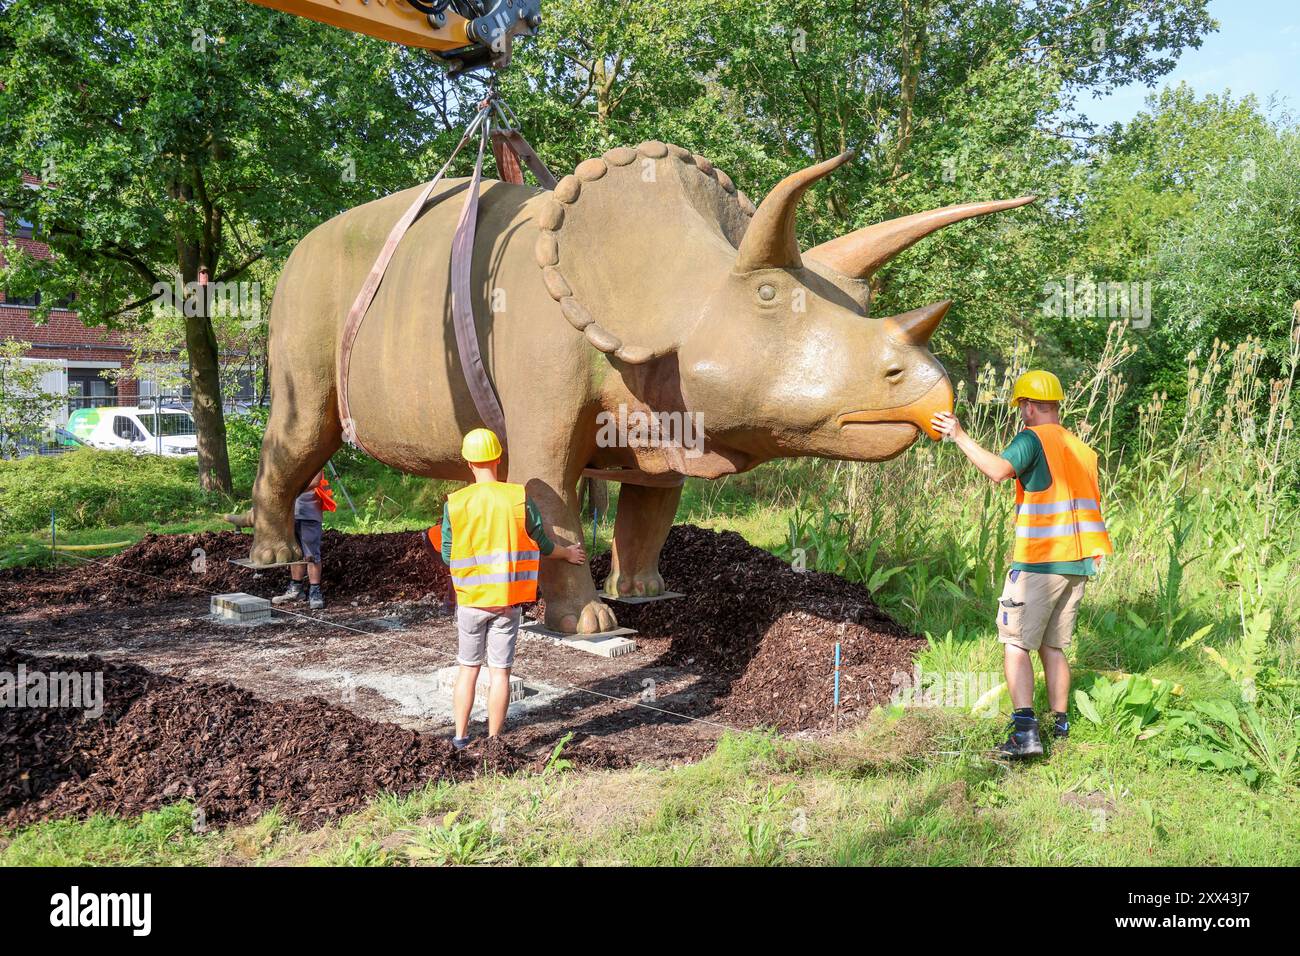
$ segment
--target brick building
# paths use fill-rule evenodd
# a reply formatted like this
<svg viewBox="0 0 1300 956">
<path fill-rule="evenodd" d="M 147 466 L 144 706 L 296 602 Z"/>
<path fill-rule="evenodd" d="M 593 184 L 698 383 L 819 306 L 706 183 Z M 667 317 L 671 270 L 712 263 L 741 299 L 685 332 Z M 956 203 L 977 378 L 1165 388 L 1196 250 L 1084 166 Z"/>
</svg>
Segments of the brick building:
<svg viewBox="0 0 1300 956">
<path fill-rule="evenodd" d="M 53 308 L 46 323 L 38 325 L 32 319 L 33 308 L 41 303 L 39 293 L 33 298 L 21 299 L 10 296 L 7 289 L 0 288 L 0 341 L 11 339 L 32 343 L 24 355 L 29 359 L 57 365 L 58 370 L 45 377 L 44 387 L 47 391 L 69 395 L 70 404 L 135 404 L 140 394 L 140 383 L 131 375 L 132 351 L 117 332 L 83 326 L 74 308 Z M 49 258 L 50 250 L 35 236 L 32 224 L 0 211 L 0 267 L 5 264 L 8 248 L 17 247 L 38 258 Z M 118 371 L 117 385 L 102 377 L 105 370 Z M 65 408 L 58 417 L 65 421 L 68 412 Z"/>
<path fill-rule="evenodd" d="M 7 290 L 0 288 L 0 341 L 15 339 L 32 345 L 23 355 L 31 360 L 58 366 L 43 378 L 44 391 L 68 395 L 67 405 L 59 410 L 57 424 L 63 424 L 73 409 L 86 406 L 134 405 L 142 398 L 160 394 L 149 366 L 133 367 L 134 352 L 118 332 L 82 325 L 73 302 L 63 303 L 67 308 L 53 308 L 46 322 L 38 325 L 32 319 L 34 307 L 40 304 L 40 297 L 21 299 L 9 296 Z M 0 212 L 0 267 L 4 266 L 6 250 L 14 245 L 39 258 L 47 258 L 52 254 L 31 223 Z M 250 372 L 236 367 L 243 355 L 222 353 L 228 364 L 226 374 L 236 374 L 241 387 L 237 402 L 253 401 L 254 383 Z M 151 356 L 151 365 L 176 365 L 177 354 Z M 185 387 L 180 398 L 187 402 L 189 389 Z M 34 187 L 38 183 L 33 177 L 23 177 Z M 115 382 L 104 377 L 104 372 L 112 372 Z"/>
</svg>

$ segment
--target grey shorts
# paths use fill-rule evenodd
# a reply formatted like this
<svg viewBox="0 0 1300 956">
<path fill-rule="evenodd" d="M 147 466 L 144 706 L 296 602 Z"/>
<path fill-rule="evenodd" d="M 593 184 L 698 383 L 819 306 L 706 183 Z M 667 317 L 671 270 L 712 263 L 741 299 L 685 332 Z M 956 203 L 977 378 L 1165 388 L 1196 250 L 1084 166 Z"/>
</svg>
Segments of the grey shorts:
<svg viewBox="0 0 1300 956">
<path fill-rule="evenodd" d="M 302 550 L 304 559 L 312 563 L 321 564 L 321 558 L 322 522 L 303 519 L 295 519 L 295 537 Z"/>
<path fill-rule="evenodd" d="M 467 666 L 483 665 L 485 656 L 489 667 L 509 669 L 513 664 L 517 636 L 522 608 L 518 605 L 498 608 L 457 607 L 458 643 L 458 663 Z"/>
</svg>

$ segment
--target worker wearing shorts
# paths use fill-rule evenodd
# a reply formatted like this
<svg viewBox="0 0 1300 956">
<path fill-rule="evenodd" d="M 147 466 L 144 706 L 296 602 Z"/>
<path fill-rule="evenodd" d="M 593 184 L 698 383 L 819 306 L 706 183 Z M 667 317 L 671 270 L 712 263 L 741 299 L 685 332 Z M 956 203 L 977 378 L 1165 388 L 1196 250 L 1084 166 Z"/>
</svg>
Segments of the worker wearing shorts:
<svg viewBox="0 0 1300 956">
<path fill-rule="evenodd" d="M 1042 645 L 1063 650 L 1070 646 L 1078 611 L 1090 573 L 1057 573 L 1014 568 L 1008 572 L 998 606 L 997 628 L 1000 641 L 1036 653 Z"/>
<path fill-rule="evenodd" d="M 326 607 L 321 588 L 323 522 L 323 492 L 317 491 L 326 485 L 323 472 L 317 474 L 306 490 L 295 499 L 294 514 L 294 525 L 295 537 L 307 564 L 293 564 L 290 568 L 290 582 L 285 592 L 272 598 L 272 604 L 279 605 L 295 602 L 306 598 L 311 609 L 318 610 Z"/>
<path fill-rule="evenodd" d="M 465 436 L 461 452 L 475 481 L 448 496 L 440 528 L 429 529 L 428 540 L 448 567 L 457 602 L 458 656 L 459 669 L 453 694 L 454 748 L 461 749 L 468 744 L 468 727 L 482 664 L 489 666 L 488 734 L 495 737 L 503 729 L 509 705 L 509 680 L 523 604 L 536 601 L 541 558 L 546 557 L 582 564 L 587 559 L 580 543 L 565 547 L 554 543 L 544 531 L 540 513 L 521 485 L 501 481 L 496 478 L 502 450 L 498 437 L 488 429 L 475 429 Z"/>
<path fill-rule="evenodd" d="M 950 412 L 940 412 L 930 421 L 935 431 L 952 441 L 984 475 L 994 481 L 1016 480 L 1015 541 L 1011 564 L 996 610 L 996 629 L 1004 650 L 1004 668 L 1013 709 L 1010 735 L 997 749 L 1002 756 L 1031 757 L 1044 753 L 1034 709 L 1034 673 L 1031 655 L 1037 653 L 1042 662 L 1052 716 L 1052 734 L 1058 741 L 1068 737 L 1070 670 L 1067 656 L 1086 583 L 1112 548 L 1101 509 L 1096 452 L 1060 424 L 1060 404 L 1064 396 L 1059 380 L 1050 371 L 1032 370 L 1019 377 L 1012 390 L 1011 404 L 1019 410 L 1024 427 L 1000 456 L 978 445 Z"/>
</svg>

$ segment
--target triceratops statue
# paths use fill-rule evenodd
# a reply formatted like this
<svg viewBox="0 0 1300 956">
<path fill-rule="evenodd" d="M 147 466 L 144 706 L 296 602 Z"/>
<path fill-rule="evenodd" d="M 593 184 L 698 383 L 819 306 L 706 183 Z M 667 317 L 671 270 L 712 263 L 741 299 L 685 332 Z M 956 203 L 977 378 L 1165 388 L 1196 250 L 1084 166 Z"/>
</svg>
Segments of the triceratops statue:
<svg viewBox="0 0 1300 956">
<path fill-rule="evenodd" d="M 932 413 L 951 408 L 953 389 L 926 344 L 951 303 L 942 302 L 889 318 L 867 319 L 870 276 L 892 256 L 946 224 L 1028 203 L 1033 197 L 955 206 L 912 215 L 855 231 L 800 254 L 795 232 L 796 208 L 806 188 L 850 159 L 849 152 L 789 175 L 755 208 L 724 172 L 681 147 L 650 141 L 584 161 L 553 190 L 483 180 L 471 275 L 479 347 L 505 414 L 508 478 L 525 484 L 553 538 L 567 544 L 582 539 L 577 487 L 584 473 L 622 481 L 606 594 L 656 595 L 664 589 L 657 560 L 675 515 L 685 475 L 716 479 L 779 457 L 804 456 L 878 462 L 898 455 L 927 430 Z M 446 479 L 469 479 L 458 452 L 463 434 L 482 423 L 460 367 L 450 308 L 450 244 L 469 179 L 443 181 L 397 248 L 352 347 L 348 392 L 355 439 L 380 460 L 407 473 Z M 344 441 L 336 369 L 344 319 L 390 230 L 417 193 L 412 189 L 352 209 L 318 227 L 299 243 L 283 270 L 273 300 L 269 346 L 273 401 L 254 490 L 252 562 L 263 565 L 296 559 L 293 500 Z M 617 626 L 585 566 L 543 561 L 541 580 L 548 628 L 591 634 Z M 661 441 L 601 441 L 613 416 L 687 414 L 704 429 L 693 447 Z"/>
</svg>

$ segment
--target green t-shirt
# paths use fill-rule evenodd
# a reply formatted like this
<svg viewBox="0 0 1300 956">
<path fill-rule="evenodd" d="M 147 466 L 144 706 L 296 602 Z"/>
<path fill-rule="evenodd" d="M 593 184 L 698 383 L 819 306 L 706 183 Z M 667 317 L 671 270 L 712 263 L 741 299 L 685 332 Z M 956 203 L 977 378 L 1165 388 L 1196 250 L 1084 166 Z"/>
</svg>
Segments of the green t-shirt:
<svg viewBox="0 0 1300 956">
<path fill-rule="evenodd" d="M 1017 434 L 1001 457 L 1011 464 L 1026 491 L 1035 492 L 1047 490 L 1052 482 L 1052 476 L 1038 436 L 1027 428 Z M 1076 561 L 1030 563 L 1013 561 L 1011 569 L 1041 573 L 1091 575 L 1096 574 L 1096 563 L 1094 559 L 1086 558 Z"/>
</svg>

